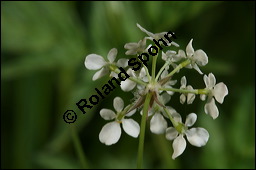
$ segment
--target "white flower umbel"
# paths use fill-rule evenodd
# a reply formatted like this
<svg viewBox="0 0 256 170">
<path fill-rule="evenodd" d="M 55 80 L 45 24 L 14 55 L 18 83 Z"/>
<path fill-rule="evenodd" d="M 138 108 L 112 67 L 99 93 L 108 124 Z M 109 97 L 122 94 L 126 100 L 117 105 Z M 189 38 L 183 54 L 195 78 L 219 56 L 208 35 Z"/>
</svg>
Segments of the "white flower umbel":
<svg viewBox="0 0 256 170">
<path fill-rule="evenodd" d="M 133 110 L 126 114 L 127 113 L 122 112 L 124 107 L 124 103 L 122 99 L 119 97 L 115 97 L 113 105 L 116 111 L 116 113 L 113 111 L 109 109 L 102 109 L 100 112 L 101 117 L 106 120 L 111 120 L 115 119 L 115 120 L 104 125 L 100 132 L 99 137 L 100 142 L 101 142 L 107 145 L 111 145 L 117 143 L 120 138 L 121 134 L 121 129 L 120 124 L 122 124 L 122 126 L 125 132 L 129 135 L 135 138 L 137 138 L 139 134 L 140 130 L 140 127 L 138 123 L 132 119 L 126 119 L 123 117 L 128 116 L 132 116 L 136 111 L 136 109 Z"/>
<path fill-rule="evenodd" d="M 204 108 L 205 112 L 206 113 L 210 115 L 213 119 L 216 119 L 218 117 L 219 113 L 218 109 L 215 103 L 215 99 L 220 103 L 222 104 L 224 100 L 224 98 L 228 93 L 228 89 L 226 85 L 222 82 L 216 84 L 216 80 L 214 75 L 211 72 L 208 76 L 204 75 L 204 80 L 206 87 L 207 90 L 209 90 L 207 103 L 206 103 Z M 205 99 L 205 95 L 201 95 L 201 99 L 203 100 Z"/>
<path fill-rule="evenodd" d="M 180 97 L 180 103 L 183 104 L 185 103 L 187 97 L 187 104 L 192 104 L 195 98 L 195 94 L 191 93 L 182 93 Z M 193 87 L 190 85 L 186 86 L 187 82 L 186 78 L 184 75 L 181 79 L 181 85 L 180 89 L 185 90 L 193 90 Z"/>
<path fill-rule="evenodd" d="M 191 39 L 186 48 L 186 55 L 185 52 L 183 50 L 179 50 L 178 53 L 177 57 L 184 58 L 186 58 L 190 60 L 191 62 L 191 64 L 187 65 L 186 68 L 193 68 L 199 72 L 201 74 L 203 74 L 199 68 L 198 65 L 201 66 L 205 66 L 208 62 L 208 58 L 205 52 L 202 50 L 201 49 L 194 51 L 194 47 L 193 49 L 192 44 L 193 39 Z"/>
<path fill-rule="evenodd" d="M 96 54 L 90 54 L 86 56 L 85 61 L 84 63 L 86 68 L 90 70 L 100 70 L 96 72 L 93 77 L 92 80 L 96 80 L 102 77 L 107 74 L 109 74 L 111 70 L 110 67 L 116 67 L 116 66 L 125 68 L 126 67 L 128 66 L 128 59 L 123 59 L 123 58 L 118 60 L 116 64 L 114 61 L 115 59 L 117 54 L 117 50 L 116 48 L 112 48 L 109 52 L 107 56 L 108 61 L 104 61 L 106 60 L 101 56 Z M 116 72 L 115 74 L 112 70 L 111 75 L 111 76 L 116 77 Z"/>
<path fill-rule="evenodd" d="M 125 55 L 135 55 L 136 59 L 141 62 L 132 64 L 132 59 L 129 63 L 130 68 L 125 70 L 129 77 L 122 81 L 120 85 L 122 90 L 126 92 L 132 92 L 133 96 L 130 104 L 124 108 L 124 101 L 119 97 L 114 98 L 114 111 L 104 108 L 100 110 L 101 117 L 109 121 L 102 128 L 99 134 L 99 139 L 102 144 L 111 145 L 119 141 L 123 129 L 127 134 L 135 138 L 139 136 L 139 140 L 137 162 L 137 168 L 141 170 L 143 163 L 143 155 L 147 123 L 149 123 L 150 131 L 155 134 L 162 134 L 166 132 L 166 138 L 173 141 L 172 145 L 174 151 L 172 157 L 174 159 L 181 155 L 184 151 L 187 144 L 186 140 L 191 144 L 198 147 L 204 146 L 207 142 L 209 138 L 209 133 L 203 128 L 199 127 L 195 128 L 191 128 L 197 119 L 196 113 L 190 113 L 187 117 L 185 123 L 182 123 L 181 117 L 174 108 L 176 98 L 171 96 L 178 92 L 178 100 L 182 103 L 192 104 L 197 94 L 203 100 L 208 99 L 204 107 L 204 111 L 214 119 L 218 118 L 219 112 L 214 100 L 219 103 L 223 103 L 225 97 L 228 93 L 227 87 L 223 82 L 216 84 L 216 79 L 212 73 L 203 77 L 206 88 L 194 88 L 187 82 L 187 78 L 192 74 L 182 75 L 187 72 L 180 71 L 184 68 L 194 69 L 203 76 L 202 72 L 199 67 L 204 66 L 208 63 L 208 56 L 202 49 L 196 50 L 192 47 L 193 38 L 190 40 L 185 50 L 178 50 L 172 49 L 172 45 L 179 46 L 169 38 L 177 38 L 172 32 L 151 33 L 137 23 L 137 27 L 143 32 L 147 34 L 137 42 L 127 43 L 123 46 L 126 50 Z M 98 70 L 93 77 L 93 81 L 107 74 L 115 78 L 120 72 L 121 67 L 127 67 L 129 59 L 119 59 L 116 63 L 115 60 L 117 53 L 117 49 L 113 48 L 109 52 L 106 59 L 99 55 L 95 54 L 89 54 L 85 59 L 85 67 L 90 70 Z M 134 114 L 137 110 L 141 115 L 140 125 L 135 121 L 129 117 Z M 182 77 L 180 81 L 181 85 L 177 87 L 176 82 L 178 77 Z M 104 85 L 101 90 L 110 91 L 110 87 Z M 149 56 L 143 56 L 142 53 L 153 54 Z M 170 100 L 171 107 L 166 103 Z M 150 65 L 144 62 L 152 63 Z M 89 101 L 92 102 L 92 96 Z M 160 68 L 158 64 L 162 64 Z M 78 108 L 85 107 L 85 105 Z"/>
<path fill-rule="evenodd" d="M 194 113 L 190 113 L 187 117 L 184 125 L 183 123 L 182 123 L 180 115 L 176 113 L 175 118 L 176 116 L 176 120 L 178 120 L 179 124 L 177 127 L 170 127 L 166 129 L 166 138 L 169 140 L 174 140 L 173 143 L 173 147 L 174 153 L 173 151 L 172 159 L 174 159 L 181 155 L 184 151 L 186 147 L 186 140 L 184 139 L 184 135 L 186 135 L 187 139 L 189 142 L 191 144 L 198 147 L 204 146 L 207 142 L 209 138 L 209 134 L 207 130 L 203 128 L 194 128 L 188 129 L 188 127 L 191 127 L 195 123 L 197 119 L 197 115 Z"/>
</svg>

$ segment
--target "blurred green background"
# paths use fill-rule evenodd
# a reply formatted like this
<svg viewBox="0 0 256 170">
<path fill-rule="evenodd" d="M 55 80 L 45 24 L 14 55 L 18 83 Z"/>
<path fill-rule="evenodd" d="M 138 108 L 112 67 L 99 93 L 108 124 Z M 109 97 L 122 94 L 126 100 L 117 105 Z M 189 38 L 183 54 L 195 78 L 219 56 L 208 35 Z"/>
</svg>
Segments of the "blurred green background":
<svg viewBox="0 0 256 170">
<path fill-rule="evenodd" d="M 76 138 L 76 131 L 82 145 L 86 161 L 85 168 L 136 168 L 138 140 L 123 133 L 118 143 L 112 146 L 106 146 L 99 142 L 98 135 L 102 127 L 106 122 L 99 116 L 99 109 L 104 108 L 113 109 L 112 103 L 115 96 L 119 96 L 125 99 L 125 105 L 131 101 L 132 94 L 123 92 L 118 88 L 85 115 L 74 105 L 82 98 L 88 99 L 94 92 L 95 87 L 101 88 L 109 79 L 109 76 L 93 82 L 92 78 L 94 71 L 87 70 L 84 66 L 84 60 L 86 55 L 93 53 L 99 54 L 105 57 L 110 49 L 114 47 L 118 49 L 118 57 L 123 57 L 125 52 L 124 44 L 128 42 L 137 42 L 146 35 L 136 27 L 136 22 L 152 32 L 174 31 L 177 37 L 176 41 L 183 50 L 192 37 L 194 49 L 203 49 L 209 57 L 209 64 L 201 69 L 206 74 L 213 72 L 218 82 L 224 82 L 230 91 L 223 104 L 217 104 L 221 115 L 215 120 L 204 113 L 204 103 L 197 96 L 193 105 L 180 105 L 179 100 L 179 93 L 174 95 L 170 104 L 184 117 L 191 112 L 196 112 L 199 116 L 195 126 L 206 128 L 210 134 L 209 141 L 205 147 L 197 148 L 189 144 L 183 154 L 174 161 L 170 158 L 173 152 L 171 142 L 166 140 L 164 135 L 153 135 L 147 127 L 144 157 L 144 168 L 255 168 L 255 40 L 255 2 L 160 2 L 64 2 L 7 2 L 1 2 L 1 168 L 82 168 L 74 143 Z M 180 76 L 187 75 L 188 83 L 195 88 L 204 88 L 203 78 L 194 70 L 183 70 L 173 78 L 180 80 Z M 61 117 L 66 110 L 74 110 L 78 117 L 77 121 L 71 125 L 65 123 Z M 158 68 L 163 64 L 159 61 Z M 140 116 L 135 117 L 138 122 Z M 175 87 L 179 87 L 179 81 Z"/>
</svg>

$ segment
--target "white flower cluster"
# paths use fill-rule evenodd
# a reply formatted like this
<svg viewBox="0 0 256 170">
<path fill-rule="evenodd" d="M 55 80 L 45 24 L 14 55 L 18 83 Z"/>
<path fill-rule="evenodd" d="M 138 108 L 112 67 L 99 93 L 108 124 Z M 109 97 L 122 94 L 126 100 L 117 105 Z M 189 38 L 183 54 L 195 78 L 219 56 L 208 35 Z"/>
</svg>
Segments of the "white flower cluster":
<svg viewBox="0 0 256 170">
<path fill-rule="evenodd" d="M 166 44 L 164 48 L 159 48 L 160 42 L 170 38 L 165 36 L 167 32 L 153 34 L 137 24 L 140 30 L 148 35 L 143 38 L 137 43 L 134 42 L 125 44 L 123 48 L 127 49 L 125 55 L 133 55 L 138 59 L 139 54 L 148 53 L 147 49 L 152 46 L 150 43 L 157 45 L 158 51 L 163 50 L 162 52 L 152 57 L 152 62 L 151 75 L 147 66 L 144 62 L 139 62 L 143 66 L 137 71 L 128 67 L 128 59 L 122 58 L 114 62 L 117 55 L 117 49 L 111 49 L 107 57 L 108 62 L 103 57 L 96 54 L 91 54 L 85 57 L 85 68 L 92 70 L 100 70 L 93 75 L 93 80 L 96 80 L 105 75 L 109 75 L 115 77 L 120 72 L 119 67 L 127 68 L 126 72 L 130 77 L 121 83 L 121 89 L 126 92 L 133 92 L 134 96 L 134 101 L 130 103 L 125 107 L 124 102 L 119 96 L 115 98 L 113 104 L 115 111 L 104 108 L 100 111 L 100 115 L 103 119 L 112 121 L 103 126 L 99 136 L 101 142 L 107 145 L 115 144 L 120 139 L 121 133 L 121 124 L 124 131 L 129 135 L 136 138 L 140 135 L 141 131 L 140 125 L 130 117 L 136 113 L 146 114 L 147 118 L 150 122 L 150 132 L 157 134 L 165 134 L 168 140 L 173 140 L 173 153 L 172 158 L 174 159 L 183 153 L 186 147 L 185 135 L 190 144 L 199 147 L 204 146 L 207 142 L 209 138 L 209 134 L 207 130 L 203 128 L 191 128 L 197 120 L 197 114 L 193 113 L 188 114 L 184 124 L 181 116 L 173 107 L 168 104 L 175 92 L 180 93 L 180 104 L 192 104 L 196 97 L 196 95 L 200 95 L 200 99 L 203 101 L 207 98 L 204 108 L 205 113 L 210 115 L 214 119 L 218 118 L 219 112 L 215 100 L 219 103 L 222 104 L 228 92 L 227 86 L 222 82 L 216 84 L 215 76 L 212 73 L 202 76 L 206 87 L 201 89 L 194 89 L 191 85 L 187 85 L 187 80 L 185 76 L 180 79 L 181 85 L 179 88 L 172 88 L 178 81 L 171 78 L 183 68 L 194 69 L 200 74 L 203 74 L 199 67 L 205 66 L 208 62 L 208 57 L 204 51 L 200 49 L 195 51 L 192 45 L 193 38 L 190 40 L 185 51 L 181 50 L 170 50 L 171 46 L 179 47 L 179 45 L 173 41 Z M 159 54 L 164 62 L 156 75 L 156 65 Z M 151 98 L 149 104 L 146 103 L 147 97 Z"/>
</svg>

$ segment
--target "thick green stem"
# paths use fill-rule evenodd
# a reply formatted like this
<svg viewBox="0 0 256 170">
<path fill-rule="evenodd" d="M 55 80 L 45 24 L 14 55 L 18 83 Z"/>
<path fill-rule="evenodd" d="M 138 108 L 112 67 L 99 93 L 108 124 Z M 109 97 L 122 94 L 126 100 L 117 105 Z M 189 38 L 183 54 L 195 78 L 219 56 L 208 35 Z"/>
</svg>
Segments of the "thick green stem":
<svg viewBox="0 0 256 170">
<path fill-rule="evenodd" d="M 182 68 L 188 65 L 188 63 L 189 65 L 191 61 L 189 60 L 190 59 L 186 60 L 181 63 L 170 73 L 165 77 L 171 76 L 181 69 Z"/>
<path fill-rule="evenodd" d="M 88 164 L 86 160 L 85 154 L 84 154 L 82 146 L 79 139 L 75 125 L 71 125 L 71 133 L 75 148 L 77 154 L 80 162 L 81 163 L 81 167 L 84 169 L 87 169 L 88 168 Z"/>
<path fill-rule="evenodd" d="M 143 113 L 141 121 L 140 130 L 139 145 L 138 150 L 137 167 L 139 169 L 143 168 L 142 167 L 143 159 L 144 143 L 145 133 L 146 124 L 146 120 L 147 116 L 150 103 L 150 102 L 152 95 L 151 93 L 148 93 L 146 97 L 143 109 Z"/>
</svg>

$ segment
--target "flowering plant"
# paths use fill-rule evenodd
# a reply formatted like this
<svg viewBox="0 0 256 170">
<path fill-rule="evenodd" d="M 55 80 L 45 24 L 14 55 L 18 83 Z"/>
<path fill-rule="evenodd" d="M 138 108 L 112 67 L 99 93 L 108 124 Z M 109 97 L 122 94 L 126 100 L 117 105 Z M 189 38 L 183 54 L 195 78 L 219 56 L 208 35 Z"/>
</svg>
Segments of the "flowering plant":
<svg viewBox="0 0 256 170">
<path fill-rule="evenodd" d="M 165 43 L 159 44 L 160 40 L 166 40 L 170 38 L 165 36 L 167 32 L 163 32 L 154 34 L 148 31 L 138 24 L 138 28 L 148 35 L 136 43 L 134 42 L 125 44 L 123 48 L 127 49 L 125 55 L 134 55 L 137 62 L 136 69 L 127 66 L 135 66 L 135 62 L 131 63 L 130 60 L 123 58 L 114 63 L 117 53 L 117 49 L 112 48 L 107 56 L 108 62 L 103 57 L 96 54 L 91 54 L 85 57 L 85 68 L 92 70 L 100 70 L 94 74 L 92 79 L 96 80 L 105 75 L 109 75 L 116 78 L 120 71 L 119 67 L 125 67 L 129 77 L 120 83 L 121 89 L 125 92 L 133 92 L 134 96 L 133 101 L 125 107 L 124 102 L 120 97 L 114 98 L 113 104 L 115 111 L 105 108 L 101 109 L 100 115 L 103 119 L 112 121 L 104 125 L 99 135 L 99 140 L 106 145 L 111 145 L 116 143 L 120 138 L 122 130 L 121 129 L 121 124 L 124 131 L 129 135 L 135 138 L 139 137 L 138 160 L 137 165 L 139 169 L 142 165 L 146 120 L 150 119 L 150 132 L 157 134 L 165 134 L 168 140 L 173 140 L 172 146 L 174 151 L 172 157 L 174 159 L 181 155 L 184 151 L 186 147 L 185 135 L 190 144 L 199 147 L 204 146 L 207 142 L 209 138 L 209 134 L 207 130 L 203 128 L 190 128 L 197 121 L 197 113 L 192 113 L 188 114 L 184 124 L 180 115 L 173 107 L 166 104 L 171 100 L 171 96 L 176 93 L 180 93 L 180 104 L 192 104 L 196 97 L 196 95 L 200 95 L 200 99 L 204 101 L 207 96 L 207 101 L 204 107 L 205 113 L 210 115 L 214 119 L 218 118 L 219 112 L 215 100 L 219 103 L 223 103 L 225 97 L 228 93 L 227 87 L 223 82 L 216 84 L 215 76 L 212 73 L 202 76 L 206 87 L 201 89 L 194 89 L 191 85 L 187 85 L 187 81 L 185 75 L 180 79 L 181 85 L 178 89 L 173 87 L 177 84 L 177 80 L 174 80 L 174 74 L 178 73 L 182 68 L 195 69 L 199 74 L 204 75 L 199 67 L 205 66 L 208 62 L 208 55 L 201 49 L 195 51 L 192 45 L 193 38 L 190 40 L 185 51 L 181 50 L 166 50 L 156 54 L 156 51 L 160 51 L 161 45 Z M 154 43 L 157 47 L 152 56 L 152 62 L 151 75 L 149 72 L 148 66 L 145 59 L 139 57 L 142 53 L 147 54 L 151 53 L 148 49 L 152 47 L 151 43 L 147 48 L 147 41 Z M 156 75 L 156 65 L 159 54 L 161 54 L 161 59 L 165 62 Z M 140 125 L 130 117 L 136 113 L 140 113 L 142 116 Z M 166 48 L 179 47 L 177 43 L 170 41 L 165 44 Z M 170 122 L 172 126 L 168 127 L 168 121 Z"/>
</svg>

